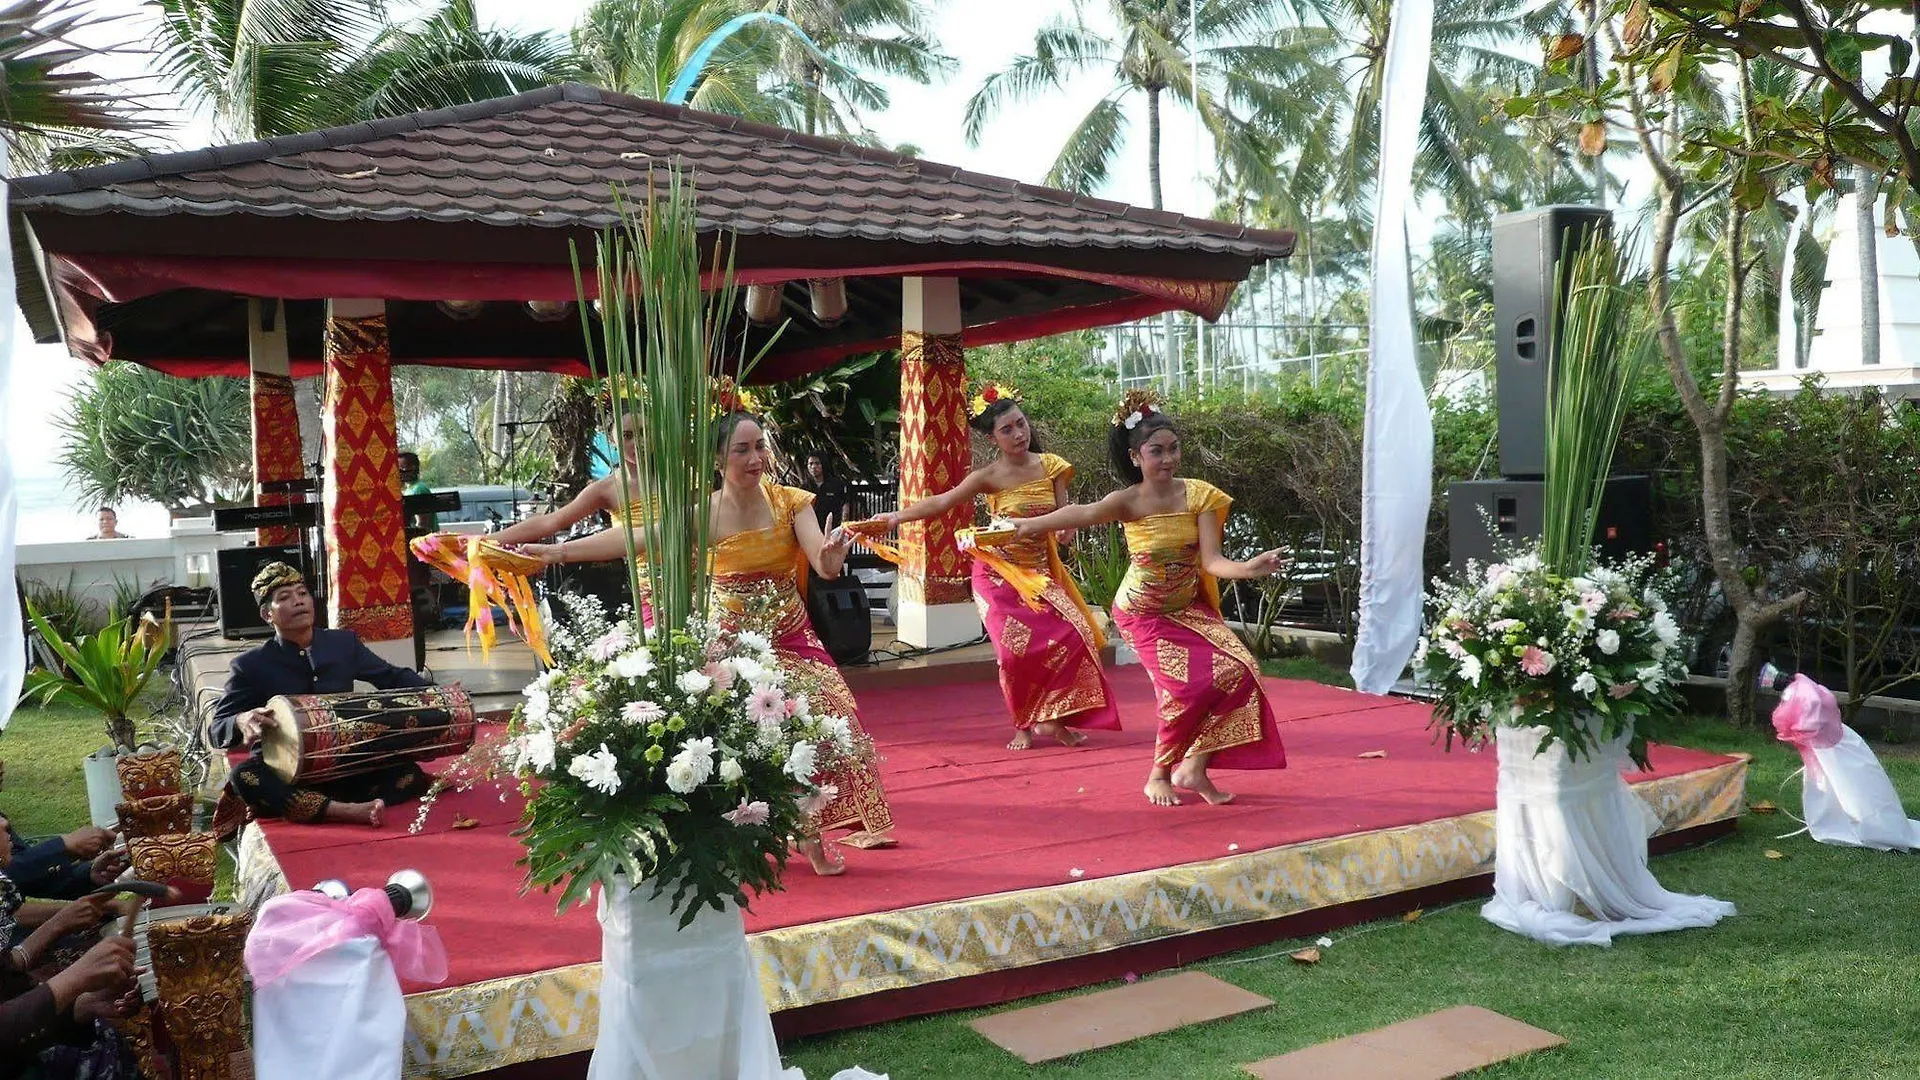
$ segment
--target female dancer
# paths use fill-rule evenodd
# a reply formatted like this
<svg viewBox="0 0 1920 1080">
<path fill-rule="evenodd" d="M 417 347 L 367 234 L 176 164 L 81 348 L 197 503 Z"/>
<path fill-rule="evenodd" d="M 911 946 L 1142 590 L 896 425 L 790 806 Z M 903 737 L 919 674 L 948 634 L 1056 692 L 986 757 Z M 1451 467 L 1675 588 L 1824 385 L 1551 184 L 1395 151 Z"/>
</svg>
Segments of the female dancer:
<svg viewBox="0 0 1920 1080">
<path fill-rule="evenodd" d="M 564 507 L 528 518 L 490 536 L 499 544 L 526 544 L 547 539 L 597 512 L 608 512 L 615 526 L 624 526 L 638 535 L 644 520 L 640 502 L 628 503 L 627 498 L 646 499 L 648 488 L 638 470 L 638 417 L 630 413 L 622 418 L 620 441 L 621 468 L 589 484 Z M 638 577 L 640 594 L 635 598 L 645 626 L 653 626 L 644 546 L 636 546 L 635 554 L 640 563 Z M 624 541 L 618 548 L 590 558 L 576 553 L 572 561 L 599 561 L 626 558 Z"/>
<path fill-rule="evenodd" d="M 736 410 L 719 419 L 714 430 L 722 483 L 710 500 L 712 615 L 725 630 L 753 629 L 770 638 L 778 663 L 795 687 L 804 687 L 816 711 L 847 717 L 861 735 L 855 700 L 808 621 L 802 594 L 808 564 L 826 580 L 840 575 L 852 538 L 838 527 L 827 537 L 810 511 L 812 493 L 764 482 L 771 463 L 766 436 L 756 416 Z M 838 791 L 830 804 L 816 815 L 811 835 L 798 844 L 819 875 L 828 876 L 845 872 L 844 861 L 827 853 L 820 835 L 833 829 L 856 828 L 840 842 L 859 848 L 890 845 L 891 816 L 877 772 L 863 762 L 824 778 Z M 617 529 L 557 545 L 530 548 L 552 561 L 580 561 L 613 557 L 625 547 Z"/>
<path fill-rule="evenodd" d="M 1284 768 L 1285 757 L 1272 711 L 1260 686 L 1258 668 L 1250 652 L 1220 617 L 1216 578 L 1254 578 L 1274 573 L 1282 563 L 1278 548 L 1238 562 L 1221 555 L 1223 522 L 1232 499 L 1209 483 L 1175 477 L 1182 455 L 1175 425 L 1149 393 L 1132 392 L 1123 400 L 1109 436 L 1110 460 L 1115 474 L 1130 485 L 1093 504 L 1071 506 L 1015 523 L 1020 537 L 1114 521 L 1123 521 L 1131 564 L 1113 605 L 1116 624 L 1143 662 L 1158 694 L 1160 721 L 1155 756 L 1144 794 L 1157 806 L 1179 805 L 1178 789 L 1195 792 L 1214 805 L 1230 802 L 1233 794 L 1217 789 L 1206 774 L 1210 765 L 1233 769 Z"/>
<path fill-rule="evenodd" d="M 1041 533 L 995 549 L 973 548 L 972 588 L 999 663 L 1000 682 L 1015 728 L 1009 749 L 1027 750 L 1035 733 L 1075 747 L 1086 739 L 1076 728 L 1116 730 L 1121 727 L 1113 693 L 1102 670 L 1099 650 L 1105 643 L 1073 581 L 1062 566 L 1054 536 Z M 990 383 L 975 399 L 969 426 L 990 438 L 999 454 L 993 462 L 968 474 L 956 487 L 877 518 L 891 531 L 901 523 L 933 517 L 980 495 L 993 518 L 1024 518 L 1044 514 L 1069 504 L 1067 488 L 1074 467 L 1062 458 L 1042 452 L 1013 391 Z"/>
</svg>

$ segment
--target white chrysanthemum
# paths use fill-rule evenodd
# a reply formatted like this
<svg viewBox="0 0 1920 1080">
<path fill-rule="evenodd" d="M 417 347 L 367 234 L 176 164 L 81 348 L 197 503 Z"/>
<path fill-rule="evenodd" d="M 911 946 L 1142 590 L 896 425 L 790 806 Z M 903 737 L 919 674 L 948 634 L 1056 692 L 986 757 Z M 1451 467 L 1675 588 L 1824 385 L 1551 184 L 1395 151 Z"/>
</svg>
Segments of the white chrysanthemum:
<svg viewBox="0 0 1920 1080">
<path fill-rule="evenodd" d="M 825 735 L 843 750 L 850 749 L 853 744 L 853 731 L 851 722 L 845 717 L 830 716 L 820 719 L 820 726 Z"/>
<path fill-rule="evenodd" d="M 736 758 L 729 757 L 721 761 L 718 771 L 719 778 L 724 782 L 729 784 L 738 782 L 744 776 L 744 770 Z"/>
<path fill-rule="evenodd" d="M 544 773 L 552 769 L 555 763 L 556 743 L 553 732 L 542 729 L 531 731 L 520 737 L 517 749 L 515 766 L 516 770 L 530 770 L 537 774 Z"/>
<path fill-rule="evenodd" d="M 1661 664 L 1653 663 L 1638 668 L 1635 673 L 1639 682 L 1650 690 L 1657 690 L 1666 680 L 1666 673 Z"/>
<path fill-rule="evenodd" d="M 1618 630 L 1606 629 L 1600 631 L 1595 637 L 1595 644 L 1604 655 L 1614 655 L 1619 651 L 1621 640 Z"/>
<path fill-rule="evenodd" d="M 1583 672 L 1572 682 L 1572 689 L 1586 696 L 1590 696 L 1598 690 L 1598 681 L 1592 672 Z"/>
<path fill-rule="evenodd" d="M 1474 686 L 1479 686 L 1482 675 L 1482 661 L 1476 656 L 1468 654 L 1459 659 L 1459 670 L 1461 677 Z"/>
<path fill-rule="evenodd" d="M 551 699 L 545 691 L 534 691 L 530 688 L 527 694 L 527 701 L 522 714 L 528 723 L 543 726 L 548 723 L 551 713 Z"/>
<path fill-rule="evenodd" d="M 817 750 L 814 743 L 803 741 L 792 744 L 785 770 L 794 779 L 804 781 L 810 779 L 815 769 Z"/>
<path fill-rule="evenodd" d="M 1657 610 L 1649 624 L 1657 640 L 1662 646 L 1671 647 L 1680 640 L 1680 628 L 1676 621 L 1667 610 Z"/>
<path fill-rule="evenodd" d="M 1539 571 L 1542 567 L 1541 557 L 1536 553 L 1530 552 L 1515 559 L 1509 564 L 1512 570 L 1521 574 Z"/>
<path fill-rule="evenodd" d="M 668 786 L 673 791 L 680 794 L 689 793 L 710 777 L 713 771 L 714 743 L 713 738 L 687 739 L 669 765 L 666 774 Z"/>
<path fill-rule="evenodd" d="M 568 773 L 579 779 L 589 787 L 609 795 L 616 794 L 621 785 L 617 769 L 617 760 L 603 742 L 596 751 L 575 757 L 568 766 Z"/>
<path fill-rule="evenodd" d="M 695 697 L 707 693 L 713 687 L 713 678 L 699 671 L 685 671 L 678 677 L 676 684 L 681 691 L 691 697 Z"/>
<path fill-rule="evenodd" d="M 752 656 L 735 656 L 726 661 L 740 680 L 752 686 L 757 690 L 761 685 L 769 682 L 769 668 Z"/>
<path fill-rule="evenodd" d="M 562 680 L 564 673 L 560 668 L 551 669 L 532 680 L 523 691 L 524 695 L 532 698 L 536 693 L 544 695 L 549 692 L 553 686 Z"/>
<path fill-rule="evenodd" d="M 772 652 L 772 643 L 765 635 L 749 630 L 742 630 L 735 637 L 736 644 L 744 651 L 763 657 Z"/>
<path fill-rule="evenodd" d="M 625 679 L 642 679 L 653 671 L 655 666 L 649 650 L 643 647 L 624 652 L 612 665 L 615 675 Z"/>
</svg>

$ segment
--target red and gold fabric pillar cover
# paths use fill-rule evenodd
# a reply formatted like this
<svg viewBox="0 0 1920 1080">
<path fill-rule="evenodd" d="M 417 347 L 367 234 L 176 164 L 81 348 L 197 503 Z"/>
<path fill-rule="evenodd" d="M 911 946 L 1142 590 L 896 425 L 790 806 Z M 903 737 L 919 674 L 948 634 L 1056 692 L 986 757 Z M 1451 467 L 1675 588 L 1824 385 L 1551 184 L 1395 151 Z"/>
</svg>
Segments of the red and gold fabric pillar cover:
<svg viewBox="0 0 1920 1080">
<path fill-rule="evenodd" d="M 250 373 L 253 474 L 256 503 L 262 505 L 291 503 L 303 497 L 292 493 L 266 493 L 264 489 L 266 483 L 299 479 L 304 475 L 300 427 L 292 379 L 284 373 L 277 374 L 256 369 Z M 256 539 L 261 546 L 294 544 L 299 542 L 299 530 L 285 526 L 258 528 Z"/>
<path fill-rule="evenodd" d="M 960 334 L 932 334 L 910 330 L 903 332 L 901 347 L 901 413 L 900 506 L 904 506 L 947 490 L 964 478 L 972 466 L 967 423 L 964 355 Z M 973 507 L 969 504 L 957 506 L 940 516 L 901 525 L 902 552 L 906 557 L 900 573 L 900 599 L 930 605 L 971 602 L 970 565 L 955 543 L 956 531 L 973 523 Z"/>
<path fill-rule="evenodd" d="M 330 626 L 354 631 L 365 641 L 391 641 L 412 637 L 412 623 L 397 456 L 397 438 L 387 323 L 385 314 L 356 317 L 331 316 L 327 321 L 324 342 L 325 389 L 322 439 L 328 466 L 324 496 L 325 504 Z"/>
</svg>

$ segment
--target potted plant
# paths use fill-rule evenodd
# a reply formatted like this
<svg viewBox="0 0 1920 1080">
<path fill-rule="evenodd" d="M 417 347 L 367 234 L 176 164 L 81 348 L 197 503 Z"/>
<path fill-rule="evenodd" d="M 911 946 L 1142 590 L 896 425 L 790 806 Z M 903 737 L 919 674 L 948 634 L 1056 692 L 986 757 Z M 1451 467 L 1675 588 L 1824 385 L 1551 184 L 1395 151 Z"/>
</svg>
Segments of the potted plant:
<svg viewBox="0 0 1920 1080">
<path fill-rule="evenodd" d="M 165 636 L 129 619 L 111 622 L 93 634 L 76 633 L 71 640 L 57 630 L 31 601 L 26 608 L 44 644 L 56 656 L 60 668 L 38 667 L 26 675 L 22 700 L 35 705 L 66 701 L 98 711 L 104 718 L 110 745 L 88 756 L 84 764 L 91 818 L 98 827 L 114 825 L 122 795 L 117 769 L 118 756 L 135 752 L 139 738 L 131 712 L 169 650 Z"/>
<path fill-rule="evenodd" d="M 1647 725 L 1680 707 L 1673 688 L 1686 678 L 1685 649 L 1650 556 L 1608 563 L 1593 552 L 1594 524 L 1632 385 L 1644 367 L 1646 354 L 1636 347 L 1634 291 L 1623 281 L 1623 255 L 1604 231 L 1565 259 L 1557 361 L 1549 371 L 1546 478 L 1539 543 L 1486 568 L 1470 563 L 1457 578 L 1436 582 L 1430 627 L 1415 650 L 1416 677 L 1436 690 L 1435 723 L 1450 747 L 1457 738 L 1474 750 L 1493 741 L 1500 761 L 1496 806 L 1495 896 L 1482 913 L 1499 926 L 1554 944 L 1609 944 L 1613 935 L 1709 925 L 1734 912 L 1731 904 L 1664 891 L 1647 869 L 1647 840 L 1658 820 L 1623 779 L 1629 763 L 1646 767 Z"/>
</svg>

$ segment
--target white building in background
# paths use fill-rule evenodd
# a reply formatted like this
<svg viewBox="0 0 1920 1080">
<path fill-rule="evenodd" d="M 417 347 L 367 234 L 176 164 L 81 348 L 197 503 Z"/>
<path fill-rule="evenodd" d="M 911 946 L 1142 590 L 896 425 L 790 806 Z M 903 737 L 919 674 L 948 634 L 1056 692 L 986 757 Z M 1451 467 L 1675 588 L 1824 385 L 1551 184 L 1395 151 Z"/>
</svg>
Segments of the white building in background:
<svg viewBox="0 0 1920 1080">
<path fill-rule="evenodd" d="M 1859 243 L 1854 194 L 1842 195 L 1832 216 L 1833 237 L 1828 249 L 1825 286 L 1820 297 L 1813 336 L 1804 367 L 1796 367 L 1791 324 L 1783 316 L 1778 363 L 1774 369 L 1743 374 L 1744 384 L 1780 393 L 1794 393 L 1807 375 L 1818 374 L 1829 388 L 1843 390 L 1879 388 L 1892 397 L 1920 398 L 1920 258 L 1911 239 L 1903 235 L 1891 237 L 1876 229 L 1879 280 L 1880 362 L 1874 365 L 1861 364 L 1859 344 L 1861 333 Z"/>
</svg>

